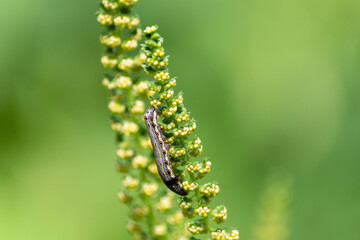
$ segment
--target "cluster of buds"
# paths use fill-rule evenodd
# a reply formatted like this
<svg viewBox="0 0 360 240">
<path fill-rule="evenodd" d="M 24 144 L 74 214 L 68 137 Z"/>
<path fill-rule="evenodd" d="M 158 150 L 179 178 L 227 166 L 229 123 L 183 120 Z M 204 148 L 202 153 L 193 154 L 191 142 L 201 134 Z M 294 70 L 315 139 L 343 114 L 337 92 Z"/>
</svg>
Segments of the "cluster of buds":
<svg viewBox="0 0 360 240">
<path fill-rule="evenodd" d="M 124 141 L 118 144 L 118 148 L 116 153 L 119 158 L 122 159 L 128 159 L 134 156 L 135 152 L 130 146 L 130 143 L 126 141 Z"/>
<path fill-rule="evenodd" d="M 175 92 L 171 89 L 172 90 L 165 91 L 160 94 L 160 99 L 164 100 L 171 99 L 173 97 L 174 93 Z"/>
<path fill-rule="evenodd" d="M 224 222 L 227 218 L 227 210 L 225 206 L 219 206 L 217 207 L 213 210 L 211 214 L 215 222 L 220 223 Z"/>
<path fill-rule="evenodd" d="M 200 207 L 195 209 L 195 213 L 202 217 L 207 217 L 209 212 L 210 212 L 210 209 L 206 206 L 204 207 Z"/>
<path fill-rule="evenodd" d="M 164 224 L 158 224 L 160 225 L 156 225 L 154 228 L 154 231 L 153 232 L 154 236 L 158 237 L 165 236 L 167 231 L 167 226 Z"/>
<path fill-rule="evenodd" d="M 239 232 L 237 230 L 233 230 L 229 233 L 228 233 L 224 230 L 216 230 L 218 231 L 211 232 L 211 238 L 217 240 L 235 240 L 239 239 Z"/>
<path fill-rule="evenodd" d="M 125 120 L 123 124 L 119 123 L 115 123 L 111 125 L 112 129 L 115 131 L 116 131 L 120 132 L 126 136 L 134 135 L 134 134 L 138 132 L 139 128 L 139 125 L 138 127 L 137 123 L 126 121 Z"/>
<path fill-rule="evenodd" d="M 122 46 L 123 49 L 127 51 L 130 51 L 135 49 L 136 47 L 137 49 L 138 43 L 137 39 L 129 39 L 125 41 L 124 41 L 121 46 Z"/>
<path fill-rule="evenodd" d="M 159 212 L 164 212 L 169 210 L 172 209 L 173 205 L 173 194 L 170 194 L 170 193 L 165 196 L 159 199 L 161 200 L 158 202 L 156 207 Z"/>
<path fill-rule="evenodd" d="M 198 188 L 198 183 L 192 182 L 191 183 L 188 181 L 184 181 L 183 184 L 183 188 L 187 191 L 193 191 Z"/>
<path fill-rule="evenodd" d="M 198 234 L 205 233 L 207 232 L 207 228 L 205 224 L 201 222 L 197 221 L 195 222 L 189 222 L 187 225 L 187 230 L 193 234 Z"/>
<path fill-rule="evenodd" d="M 181 211 L 177 211 L 176 213 L 171 216 L 170 215 L 167 219 L 167 222 L 172 225 L 178 225 L 182 223 L 184 218 L 182 213 Z"/>
<path fill-rule="evenodd" d="M 176 80 L 177 79 L 173 78 L 163 87 L 166 89 L 168 89 L 172 87 L 176 86 Z M 168 64 L 168 59 L 167 62 Z"/>
<path fill-rule="evenodd" d="M 111 112 L 114 113 L 120 114 L 124 112 L 126 107 L 124 106 L 126 105 L 123 105 L 113 100 L 109 102 L 108 107 Z"/>
<path fill-rule="evenodd" d="M 184 121 L 189 121 L 190 119 L 190 114 L 188 113 L 180 113 L 182 114 L 178 114 L 175 116 L 175 120 L 179 123 L 183 122 Z"/>
<path fill-rule="evenodd" d="M 139 179 L 132 177 L 129 175 L 127 176 L 123 179 L 122 184 L 128 189 L 134 191 L 132 190 L 136 190 L 139 185 L 140 182 Z"/>
<path fill-rule="evenodd" d="M 174 129 L 173 133 L 175 137 L 179 136 L 183 137 L 187 137 L 191 134 L 193 133 L 197 126 L 195 121 L 194 121 L 187 126 L 185 126 L 181 128 Z"/>
<path fill-rule="evenodd" d="M 188 209 L 193 205 L 192 201 L 187 198 L 185 198 L 179 201 L 179 207 L 183 209 Z"/>
<path fill-rule="evenodd" d="M 167 130 L 168 131 L 172 129 L 176 126 L 174 122 L 170 122 L 169 124 L 161 124 L 161 128 L 164 130 Z"/>
<path fill-rule="evenodd" d="M 101 58 L 101 61 L 102 65 L 106 68 L 113 68 L 117 65 L 118 61 L 116 58 L 110 58 L 109 56 L 105 55 Z"/>
<path fill-rule="evenodd" d="M 208 197 L 212 197 L 216 195 L 220 192 L 220 188 L 217 184 L 213 183 L 207 183 L 200 187 L 200 193 L 201 193 L 206 196 Z"/>
<path fill-rule="evenodd" d="M 140 100 L 136 100 L 134 104 L 131 108 L 131 113 L 134 114 L 143 114 L 145 110 L 145 104 L 144 102 Z"/>
<path fill-rule="evenodd" d="M 133 90 L 136 94 L 142 98 L 146 98 L 151 96 L 152 94 L 153 96 L 153 91 L 152 93 L 149 89 L 146 81 L 142 81 L 140 82 L 135 85 L 133 85 Z"/>
<path fill-rule="evenodd" d="M 158 185 L 157 183 L 143 183 L 142 190 L 143 193 L 148 196 L 153 196 L 156 192 L 157 191 L 159 186 Z"/>
<path fill-rule="evenodd" d="M 104 78 L 102 82 L 103 85 L 110 90 L 117 89 L 115 88 L 122 89 L 126 89 L 131 87 L 132 86 L 132 82 L 131 78 L 127 76 L 120 75 L 115 77 L 111 80 L 108 79 L 110 78 Z"/>
<path fill-rule="evenodd" d="M 170 155 L 176 158 L 178 158 L 185 155 L 186 153 L 186 152 L 185 148 L 180 148 L 174 149 L 176 148 L 172 147 L 169 149 L 169 153 L 172 154 Z"/>
<path fill-rule="evenodd" d="M 196 178 L 198 178 L 203 177 L 206 173 L 210 172 L 211 168 L 211 164 L 212 165 L 210 161 L 206 159 L 205 158 L 203 162 L 200 162 L 190 163 L 186 166 L 186 170 L 190 173 L 197 173 L 199 177 Z"/>
<path fill-rule="evenodd" d="M 123 71 L 128 71 L 132 69 L 134 62 L 135 61 L 131 58 L 125 58 L 121 60 L 118 65 L 118 68 Z"/>
<path fill-rule="evenodd" d="M 138 1 L 139 0 L 118 0 L 119 4 L 124 6 L 127 7 L 131 7 L 135 5 Z"/>
<path fill-rule="evenodd" d="M 118 2 L 114 2 L 109 0 L 102 0 L 102 5 L 105 9 L 110 10 L 114 10 L 118 8 L 119 6 Z"/>
<path fill-rule="evenodd" d="M 163 117 L 164 116 L 168 116 L 168 117 L 173 115 L 178 109 L 179 108 L 175 105 L 177 104 L 171 104 L 168 108 L 164 108 L 162 112 Z"/>
<path fill-rule="evenodd" d="M 135 168 L 146 168 L 148 164 L 149 160 L 148 158 L 141 155 L 138 155 L 132 159 L 132 166 Z"/>
<path fill-rule="evenodd" d="M 104 35 L 106 36 L 101 36 L 100 40 L 102 44 L 107 46 L 113 48 L 120 46 L 121 42 L 121 39 L 118 37 L 111 35 L 110 36 Z"/>
<path fill-rule="evenodd" d="M 203 150 L 203 146 L 201 145 L 201 141 L 199 137 L 197 137 L 197 138 L 192 141 L 194 142 L 189 142 L 188 144 L 188 148 L 190 151 L 190 155 L 195 157 L 201 154 Z"/>
<path fill-rule="evenodd" d="M 113 19 L 114 25 L 123 28 L 127 28 L 132 29 L 138 26 L 140 22 L 139 18 L 137 17 L 131 17 L 127 15 L 119 15 L 121 16 L 117 16 Z"/>
</svg>

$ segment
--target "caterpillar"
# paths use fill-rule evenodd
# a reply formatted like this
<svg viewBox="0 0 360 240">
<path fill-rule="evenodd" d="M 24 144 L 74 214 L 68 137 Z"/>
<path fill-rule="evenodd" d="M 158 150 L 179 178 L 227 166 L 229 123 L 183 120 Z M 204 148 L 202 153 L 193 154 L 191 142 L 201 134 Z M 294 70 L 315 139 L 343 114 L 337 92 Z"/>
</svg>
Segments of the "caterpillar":
<svg viewBox="0 0 360 240">
<path fill-rule="evenodd" d="M 160 176 L 165 185 L 172 191 L 182 196 L 184 196 L 188 194 L 184 189 L 182 185 L 177 176 L 176 177 L 171 167 L 170 157 L 168 151 L 169 145 L 165 143 L 165 137 L 162 132 L 157 118 L 157 108 L 153 107 L 149 107 L 151 108 L 147 109 L 144 115 L 144 119 L 147 127 L 151 143 L 153 147 L 155 158 L 155 162 Z"/>
</svg>

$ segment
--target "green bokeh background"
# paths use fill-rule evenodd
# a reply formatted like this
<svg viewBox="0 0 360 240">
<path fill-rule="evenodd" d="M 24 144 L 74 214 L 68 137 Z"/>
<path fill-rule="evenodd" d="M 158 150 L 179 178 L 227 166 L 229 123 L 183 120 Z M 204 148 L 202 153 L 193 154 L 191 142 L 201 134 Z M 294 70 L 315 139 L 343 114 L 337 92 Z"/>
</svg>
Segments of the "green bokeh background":
<svg viewBox="0 0 360 240">
<path fill-rule="evenodd" d="M 230 215 L 226 225 L 237 227 L 243 240 L 253 239 L 252 230 L 257 221 L 259 198 L 264 190 L 267 177 L 275 173 L 291 175 L 291 190 L 292 202 L 289 213 L 290 240 L 316 239 L 337 240 L 356 240 L 360 239 L 360 36 L 360 0 L 335 0 L 327 1 L 299 0 L 295 1 L 277 0 L 220 1 L 208 0 L 140 0 L 136 10 L 141 16 L 143 26 L 157 24 L 164 37 L 172 74 L 179 77 L 176 89 L 185 92 L 185 103 L 198 122 L 198 133 L 204 143 L 204 153 L 213 161 L 213 170 L 209 178 L 218 180 L 222 190 L 216 202 L 226 204 Z M 120 177 L 114 170 L 114 135 L 109 127 L 106 90 L 101 86 L 103 69 L 99 60 L 102 50 L 99 41 L 100 26 L 96 22 L 97 1 L 70 1 L 21 0 L 17 1 L 1 1 L 0 18 L 0 239 L 13 240 L 65 240 L 130 239 L 125 227 L 126 207 L 118 202 L 116 195 L 120 187 Z"/>
</svg>

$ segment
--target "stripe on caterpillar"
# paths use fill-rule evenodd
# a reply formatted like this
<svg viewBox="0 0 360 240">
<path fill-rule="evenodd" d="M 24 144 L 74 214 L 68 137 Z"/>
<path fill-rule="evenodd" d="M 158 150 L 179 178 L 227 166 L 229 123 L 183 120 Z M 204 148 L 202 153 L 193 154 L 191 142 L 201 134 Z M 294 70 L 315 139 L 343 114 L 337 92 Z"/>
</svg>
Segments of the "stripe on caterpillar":
<svg viewBox="0 0 360 240">
<path fill-rule="evenodd" d="M 169 189 L 174 192 L 182 196 L 189 194 L 183 189 L 183 187 L 177 176 L 175 176 L 173 171 L 170 166 L 171 162 L 170 161 L 170 157 L 168 153 L 168 146 L 165 142 L 165 137 L 162 132 L 159 123 L 158 125 L 157 112 L 157 108 L 153 107 L 149 107 L 151 108 L 147 109 L 144 115 L 144 119 L 147 127 L 151 143 L 153 147 L 155 158 L 156 165 L 160 176 L 162 180 Z"/>
</svg>

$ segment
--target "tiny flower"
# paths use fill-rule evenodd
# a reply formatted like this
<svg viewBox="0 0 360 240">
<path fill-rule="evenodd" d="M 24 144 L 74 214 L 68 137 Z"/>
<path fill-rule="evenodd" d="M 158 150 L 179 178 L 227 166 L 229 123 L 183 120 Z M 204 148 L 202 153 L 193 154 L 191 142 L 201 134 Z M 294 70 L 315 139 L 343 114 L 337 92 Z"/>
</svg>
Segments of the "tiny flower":
<svg viewBox="0 0 360 240">
<path fill-rule="evenodd" d="M 187 226 L 187 230 L 193 234 L 198 234 L 206 232 L 207 230 L 205 226 L 203 224 L 195 222 L 196 223 L 188 223 Z"/>
<path fill-rule="evenodd" d="M 156 236 L 164 236 L 166 234 L 167 228 L 165 224 L 158 224 L 160 225 L 156 225 L 154 228 L 153 234 Z"/>
<path fill-rule="evenodd" d="M 110 10 L 116 10 L 114 9 L 118 8 L 118 3 L 109 1 L 110 0 L 102 0 L 102 5 L 103 5 L 105 9 Z"/>
<path fill-rule="evenodd" d="M 192 144 L 189 144 L 188 148 L 191 150 L 196 149 L 194 148 L 199 148 L 201 143 L 201 142 L 200 138 L 197 137 L 193 142 Z"/>
<path fill-rule="evenodd" d="M 137 17 L 133 18 L 132 18 L 128 25 L 129 25 L 129 28 L 134 28 L 138 26 L 140 22 L 140 19 Z"/>
<path fill-rule="evenodd" d="M 161 125 L 162 129 L 170 131 L 168 130 L 170 130 L 174 128 L 175 127 L 175 123 L 172 122 L 166 125 L 165 124 Z"/>
<path fill-rule="evenodd" d="M 151 196 L 155 194 L 155 193 L 158 189 L 158 185 L 154 183 L 144 183 L 142 189 L 142 190 L 146 195 Z"/>
<path fill-rule="evenodd" d="M 102 82 L 103 86 L 104 86 L 110 89 L 110 87 L 109 87 L 111 83 L 109 79 L 108 78 L 104 78 Z"/>
<path fill-rule="evenodd" d="M 190 127 L 186 126 L 182 127 L 184 128 L 176 129 L 174 130 L 173 133 L 175 137 L 179 136 L 186 137 L 193 133 L 194 129 L 195 131 L 194 125 Z"/>
<path fill-rule="evenodd" d="M 150 101 L 150 104 L 155 107 L 159 107 L 164 104 L 162 103 L 164 102 L 162 102 L 158 100 L 154 99 Z"/>
<path fill-rule="evenodd" d="M 200 187 L 200 193 L 201 193 L 209 197 L 212 197 L 216 195 L 220 192 L 220 187 L 216 184 L 212 183 L 214 184 L 209 183 L 207 184 L 206 184 Z"/>
<path fill-rule="evenodd" d="M 190 155 L 195 157 L 200 155 L 200 153 L 201 155 L 203 151 L 203 147 L 202 144 L 199 148 L 195 149 L 194 150 L 190 152 Z"/>
<path fill-rule="evenodd" d="M 113 19 L 111 15 L 107 14 L 99 14 L 97 18 L 98 22 L 102 25 L 112 25 L 113 21 Z"/>
<path fill-rule="evenodd" d="M 124 121 L 124 123 L 120 131 L 124 133 L 123 134 L 126 136 L 129 136 L 136 133 L 139 129 L 139 127 L 136 123 L 132 122 Z"/>
<path fill-rule="evenodd" d="M 176 79 L 175 78 L 171 80 L 164 86 L 165 89 L 169 89 L 168 88 L 176 86 Z M 163 63 L 164 67 L 165 65 L 166 67 L 167 63 L 161 62 L 160 63 L 159 65 L 162 65 L 161 63 Z M 159 66 L 161 67 L 163 66 Z"/>
<path fill-rule="evenodd" d="M 118 65 L 118 67 L 120 70 L 127 71 L 131 70 L 131 67 L 132 69 L 134 63 L 133 59 L 129 58 L 126 58 L 122 59 Z"/>
<path fill-rule="evenodd" d="M 124 159 L 132 157 L 134 155 L 134 151 L 130 149 L 127 150 L 122 148 L 119 148 L 116 153 L 119 158 Z"/>
<path fill-rule="evenodd" d="M 174 137 L 170 137 L 166 139 L 166 142 L 167 144 L 171 144 L 175 141 L 175 137 L 173 136 Z"/>
<path fill-rule="evenodd" d="M 148 91 L 148 87 L 147 83 L 148 82 L 142 81 L 140 82 L 133 87 L 134 91 L 140 95 L 145 96 L 146 98 Z"/>
<path fill-rule="evenodd" d="M 114 101 L 110 101 L 108 105 L 108 109 L 109 108 L 111 112 L 119 114 L 124 112 L 125 110 L 125 106 L 118 103 Z"/>
<path fill-rule="evenodd" d="M 205 166 L 205 167 L 198 170 L 201 174 L 210 172 L 211 168 L 211 164 L 212 165 L 210 161 L 206 161 Z"/>
<path fill-rule="evenodd" d="M 227 236 L 227 240 L 238 240 L 239 238 L 239 232 L 236 230 L 232 230 L 232 233 L 231 231 L 230 235 Z"/>
<path fill-rule="evenodd" d="M 198 186 L 198 184 L 193 182 L 194 183 L 190 183 L 189 181 L 184 181 L 183 184 L 183 188 L 187 191 L 194 191 Z"/>
<path fill-rule="evenodd" d="M 227 210 L 225 206 L 219 206 L 215 208 L 212 212 L 213 213 L 211 213 L 215 222 L 220 223 L 224 222 L 227 218 Z"/>
<path fill-rule="evenodd" d="M 118 0 L 119 3 L 127 7 L 130 7 L 134 5 L 139 1 L 137 0 Z"/>
<path fill-rule="evenodd" d="M 174 98 L 174 103 L 177 105 L 179 105 L 183 103 L 183 96 L 181 93 L 175 100 Z"/>
<path fill-rule="evenodd" d="M 126 40 L 122 45 L 122 47 L 123 49 L 128 51 L 133 50 L 138 46 L 138 41 L 134 39 L 130 40 Z"/>
<path fill-rule="evenodd" d="M 170 76 L 168 72 L 166 71 L 162 71 L 158 73 L 154 76 L 155 79 L 161 82 L 168 80 L 169 80 Z"/>
<path fill-rule="evenodd" d="M 184 218 L 182 213 L 181 211 L 177 211 L 174 215 L 168 217 L 167 220 L 169 224 L 174 225 L 178 225 L 182 223 Z"/>
<path fill-rule="evenodd" d="M 127 16 L 119 16 L 115 17 L 113 21 L 114 21 L 115 26 L 118 26 L 123 28 L 127 26 L 129 24 L 130 20 L 131 19 Z"/>
<path fill-rule="evenodd" d="M 112 35 L 110 36 L 102 36 L 100 40 L 101 40 L 101 43 L 112 48 L 116 48 L 114 47 L 120 46 L 121 43 L 121 39 L 118 37 Z"/>
<path fill-rule="evenodd" d="M 126 76 L 120 76 L 115 79 L 115 86 L 119 88 L 124 89 L 129 88 L 132 84 L 131 78 Z"/>
<path fill-rule="evenodd" d="M 132 162 L 132 166 L 135 168 L 146 168 L 147 165 L 149 161 L 148 158 L 145 157 L 141 155 L 137 155 L 137 156 L 133 158 Z"/>
<path fill-rule="evenodd" d="M 177 114 L 175 117 L 176 121 L 179 123 L 183 122 L 184 121 L 189 121 L 190 119 L 190 115 L 187 113 L 183 113 L 185 114 Z"/>
<path fill-rule="evenodd" d="M 161 47 L 157 49 L 153 52 L 152 57 L 152 58 L 157 59 L 158 59 L 162 58 L 165 54 L 164 48 Z M 163 80 L 165 80 L 164 78 Z M 167 78 L 166 80 L 168 80 Z"/>
<path fill-rule="evenodd" d="M 115 67 L 117 63 L 117 60 L 115 59 L 111 59 L 107 56 L 104 56 L 101 58 L 101 62 L 104 67 L 111 68 Z"/>
<path fill-rule="evenodd" d="M 150 27 L 146 27 L 146 29 L 144 31 L 145 34 L 149 34 L 154 32 L 158 29 L 157 28 L 156 26 L 152 26 Z"/>
<path fill-rule="evenodd" d="M 136 188 L 137 188 L 139 184 L 139 180 L 130 176 L 126 176 L 122 182 L 124 186 L 130 190 L 136 190 Z"/>
<path fill-rule="evenodd" d="M 216 230 L 215 232 L 211 232 L 211 235 L 212 239 L 221 240 L 225 240 L 227 239 L 227 235 L 228 235 L 225 230 Z"/>
<path fill-rule="evenodd" d="M 170 90 L 166 91 L 160 94 L 160 99 L 169 99 L 173 97 L 174 92 L 173 90 Z"/>
<path fill-rule="evenodd" d="M 173 133 L 175 137 L 179 136 L 186 137 L 193 133 L 193 132 L 196 128 L 196 123 L 194 122 L 189 126 L 185 126 L 182 128 L 178 129 L 174 129 Z"/>
<path fill-rule="evenodd" d="M 144 102 L 140 100 L 136 100 L 135 103 L 131 109 L 131 112 L 134 114 L 143 114 L 145 110 L 145 104 Z"/>
<path fill-rule="evenodd" d="M 169 107 L 168 109 L 163 109 L 162 114 L 165 116 L 171 116 L 177 111 L 177 107 L 175 106 L 171 106 L 173 107 Z"/>
<path fill-rule="evenodd" d="M 173 147 L 172 146 L 169 150 L 169 153 L 174 157 L 180 157 L 186 154 L 186 152 L 185 148 L 177 149 L 176 149 Z"/>
<path fill-rule="evenodd" d="M 120 123 L 111 123 L 110 125 L 112 130 L 115 131 L 116 131 L 120 132 L 122 128 L 122 124 Z"/>
<path fill-rule="evenodd" d="M 200 207 L 195 209 L 195 213 L 202 217 L 207 217 L 209 212 L 210 212 L 210 209 L 209 208 L 205 206 L 206 207 Z"/>
<path fill-rule="evenodd" d="M 160 198 L 160 200 L 158 204 L 157 205 L 157 210 L 160 212 L 164 212 L 170 210 L 172 207 L 172 201 L 173 197 L 171 195 L 167 195 L 167 196 Z"/>
</svg>

